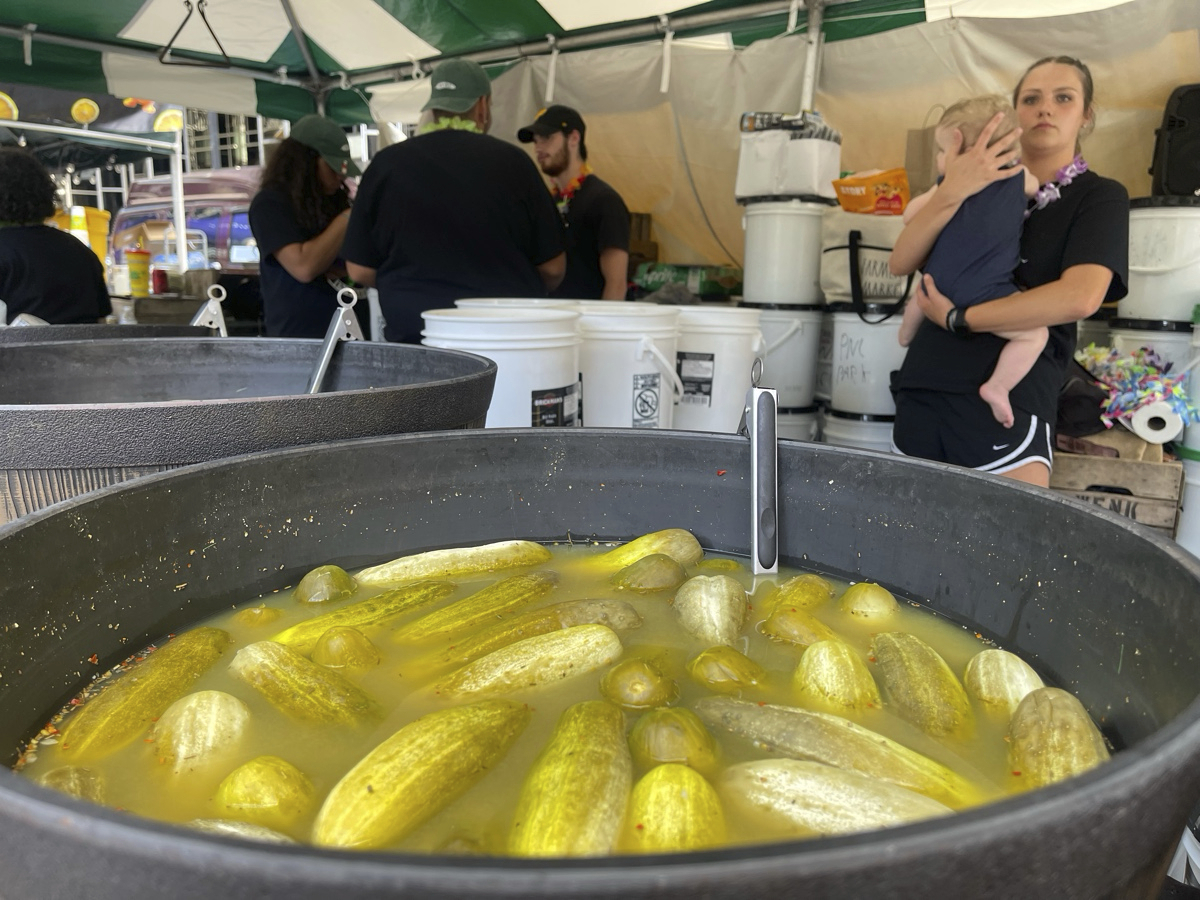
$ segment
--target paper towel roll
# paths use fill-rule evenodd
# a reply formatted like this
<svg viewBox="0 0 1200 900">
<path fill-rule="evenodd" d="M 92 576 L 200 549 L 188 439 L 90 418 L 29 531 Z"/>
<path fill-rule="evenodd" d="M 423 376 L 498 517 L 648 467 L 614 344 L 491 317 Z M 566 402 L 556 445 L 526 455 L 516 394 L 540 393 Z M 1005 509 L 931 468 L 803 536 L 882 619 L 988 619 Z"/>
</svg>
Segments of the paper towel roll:
<svg viewBox="0 0 1200 900">
<path fill-rule="evenodd" d="M 1175 439 L 1183 432 L 1184 421 L 1168 402 L 1158 401 L 1138 408 L 1128 420 L 1128 426 L 1137 436 L 1150 443 L 1162 444 Z"/>
</svg>

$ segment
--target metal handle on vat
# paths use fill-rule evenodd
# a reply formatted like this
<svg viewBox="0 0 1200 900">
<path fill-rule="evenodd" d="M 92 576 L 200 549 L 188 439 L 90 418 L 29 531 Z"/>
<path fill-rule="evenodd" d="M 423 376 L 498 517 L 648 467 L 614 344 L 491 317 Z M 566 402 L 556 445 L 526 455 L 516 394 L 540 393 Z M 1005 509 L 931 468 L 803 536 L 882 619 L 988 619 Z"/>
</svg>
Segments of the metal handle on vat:
<svg viewBox="0 0 1200 900">
<path fill-rule="evenodd" d="M 226 299 L 226 290 L 218 284 L 209 285 L 207 292 L 208 298 L 190 321 L 190 325 L 204 327 L 217 330 L 220 336 L 227 337 L 228 333 L 221 303 Z"/>
<path fill-rule="evenodd" d="M 774 389 L 758 387 L 764 367 L 761 358 L 756 358 L 752 368 L 751 387 L 747 393 L 738 433 L 749 438 L 751 446 L 751 549 L 753 571 L 754 575 L 778 572 L 778 461 L 777 438 L 777 394 Z"/>
<path fill-rule="evenodd" d="M 357 301 L 357 293 L 352 289 L 347 287 L 339 290 L 337 294 L 338 309 L 333 316 L 322 344 L 317 365 L 309 381 L 306 393 L 311 394 L 319 393 L 322 389 L 329 365 L 337 345 L 344 341 L 363 341 L 364 337 L 356 317 L 352 311 Z"/>
</svg>

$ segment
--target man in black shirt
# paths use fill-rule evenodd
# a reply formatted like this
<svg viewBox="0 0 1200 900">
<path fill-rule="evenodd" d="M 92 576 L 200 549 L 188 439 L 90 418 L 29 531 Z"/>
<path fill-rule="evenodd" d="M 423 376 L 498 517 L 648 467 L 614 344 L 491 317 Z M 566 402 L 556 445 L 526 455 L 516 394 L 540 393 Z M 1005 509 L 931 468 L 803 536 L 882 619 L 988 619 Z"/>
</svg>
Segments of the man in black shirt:
<svg viewBox="0 0 1200 900">
<path fill-rule="evenodd" d="M 0 300 L 5 301 L 8 321 L 25 312 L 53 324 L 94 324 L 112 311 L 102 265 L 93 251 L 74 236 L 43 224 L 55 211 L 55 188 L 48 171 L 33 155 L 19 148 L 0 148 Z"/>
<path fill-rule="evenodd" d="M 491 122 L 491 86 L 481 66 L 467 60 L 449 60 L 436 66 L 429 77 L 433 93 L 425 108 L 432 116 L 414 138 L 381 150 L 370 164 L 359 186 L 344 245 L 348 274 L 358 283 L 377 287 L 388 340 L 419 343 L 423 310 L 452 307 L 456 299 L 470 297 L 542 297 L 561 282 L 566 263 L 562 225 L 535 166 L 520 149 L 485 134 Z"/>
<path fill-rule="evenodd" d="M 570 107 L 555 105 L 542 110 L 532 124 L 517 131 L 522 143 L 533 143 L 541 170 L 553 181 L 552 194 L 567 227 L 567 276 L 552 296 L 574 299 L 624 300 L 626 295 L 629 257 L 628 253 L 630 230 L 629 213 L 621 197 L 611 186 L 592 174 L 587 162 L 586 127 L 579 113 Z"/>
</svg>

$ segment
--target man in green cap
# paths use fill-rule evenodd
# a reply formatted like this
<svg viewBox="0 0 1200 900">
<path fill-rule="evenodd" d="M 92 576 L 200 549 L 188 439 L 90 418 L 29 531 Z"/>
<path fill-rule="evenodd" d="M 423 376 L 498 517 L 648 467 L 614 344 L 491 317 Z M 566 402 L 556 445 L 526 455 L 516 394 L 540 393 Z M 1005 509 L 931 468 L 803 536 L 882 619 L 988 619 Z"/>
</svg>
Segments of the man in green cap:
<svg viewBox="0 0 1200 900">
<path fill-rule="evenodd" d="M 491 122 L 491 84 L 481 66 L 468 60 L 448 60 L 437 65 L 429 77 L 431 96 L 423 108 L 429 115 L 415 138 L 387 147 L 376 155 L 359 186 L 343 249 L 349 274 L 356 282 L 377 287 L 388 340 L 419 344 L 423 310 L 452 307 L 456 299 L 471 297 L 543 297 L 561 283 L 565 270 L 564 234 L 560 218 L 533 162 L 520 149 L 486 134 Z"/>
</svg>

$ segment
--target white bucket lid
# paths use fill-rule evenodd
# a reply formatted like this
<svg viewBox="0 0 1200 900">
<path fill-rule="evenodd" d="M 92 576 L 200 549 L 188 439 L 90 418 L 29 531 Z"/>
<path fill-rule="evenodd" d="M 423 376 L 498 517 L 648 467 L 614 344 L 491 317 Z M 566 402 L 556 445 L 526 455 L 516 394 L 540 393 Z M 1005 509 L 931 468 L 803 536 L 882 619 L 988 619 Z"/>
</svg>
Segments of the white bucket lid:
<svg viewBox="0 0 1200 900">
<path fill-rule="evenodd" d="M 573 310 L 553 308 L 481 307 L 426 310 L 421 313 L 427 327 L 421 335 L 444 340 L 467 340 L 482 342 L 576 337 L 579 313 Z"/>
<path fill-rule="evenodd" d="M 678 326 L 679 313 L 676 307 L 651 304 L 636 307 L 631 304 L 615 303 L 606 307 L 592 306 L 582 309 L 578 324 L 581 334 L 589 334 L 595 332 L 623 332 L 644 333 L 651 330 L 674 332 Z"/>
<path fill-rule="evenodd" d="M 573 307 L 575 301 L 551 298 L 488 297 L 490 298 L 462 298 L 455 301 L 455 306 L 459 308 L 507 307 L 548 308 L 558 308 L 569 309 Z"/>
<path fill-rule="evenodd" d="M 784 200 L 757 200 L 744 205 L 746 217 L 752 217 L 762 215 L 786 214 L 822 217 L 830 207 L 826 204 L 805 201 L 795 198 Z"/>
</svg>

